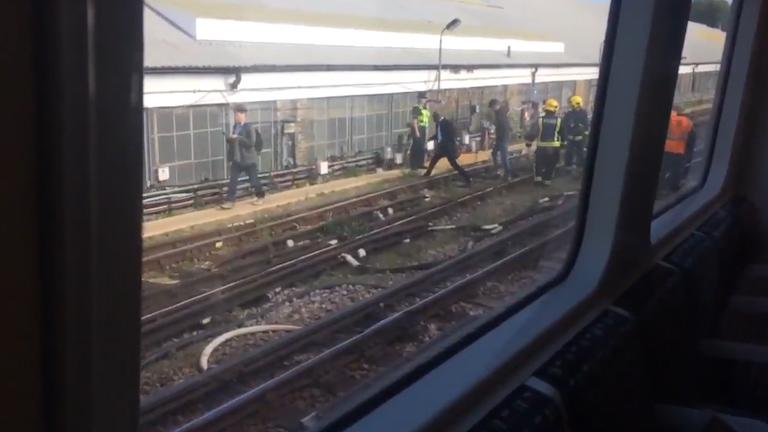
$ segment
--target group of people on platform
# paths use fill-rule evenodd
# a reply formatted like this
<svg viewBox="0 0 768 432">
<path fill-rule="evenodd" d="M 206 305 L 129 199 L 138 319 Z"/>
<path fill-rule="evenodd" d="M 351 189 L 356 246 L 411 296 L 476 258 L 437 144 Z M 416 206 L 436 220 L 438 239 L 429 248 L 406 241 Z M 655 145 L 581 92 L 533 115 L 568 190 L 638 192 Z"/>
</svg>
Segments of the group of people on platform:
<svg viewBox="0 0 768 432">
<path fill-rule="evenodd" d="M 560 158 L 561 145 L 565 145 L 565 166 L 575 171 L 583 168 L 589 129 L 589 117 L 583 106 L 583 98 L 574 95 L 570 100 L 570 109 L 562 118 L 558 115 L 559 103 L 551 98 L 544 103 L 544 113 L 535 121 L 525 125 L 524 136 L 528 149 L 536 143 L 534 171 L 534 180 L 537 184 L 550 185 Z M 426 93 L 419 93 L 419 102 L 412 110 L 410 164 L 412 170 L 426 169 L 425 176 L 430 176 L 434 167 L 441 158 L 446 158 L 467 184 L 471 184 L 471 179 L 458 162 L 458 148 L 456 144 L 456 129 L 452 122 L 436 112 L 430 113 Z M 510 162 L 509 153 L 509 146 L 512 142 L 513 130 L 509 120 L 509 109 L 508 104 L 493 98 L 488 105 L 492 112 L 495 135 L 495 143 L 492 150 L 492 159 L 495 166 L 500 167 L 500 173 L 506 181 L 518 177 Z M 435 141 L 436 148 L 428 167 L 424 166 L 426 151 L 427 133 L 431 120 L 436 124 L 435 133 L 430 139 Z"/>
<path fill-rule="evenodd" d="M 534 105 L 534 116 L 539 116 L 537 121 L 522 120 L 526 148 L 530 149 L 535 142 L 534 163 L 534 183 L 547 186 L 551 184 L 561 157 L 561 151 L 564 146 L 563 166 L 576 175 L 584 168 L 590 129 L 590 119 L 580 96 L 574 95 L 569 100 L 569 109 L 562 117 L 557 114 L 560 108 L 558 100 L 549 99 L 544 102 L 543 115 L 538 115 L 538 107 Z M 429 176 L 439 159 L 446 158 L 467 184 L 471 184 L 470 177 L 457 161 L 459 154 L 456 142 L 456 129 L 452 122 L 436 112 L 429 113 L 427 93 L 419 93 L 419 102 L 412 110 L 410 161 L 411 171 L 426 168 L 425 176 Z M 696 139 L 696 134 L 693 121 L 683 113 L 683 109 L 676 105 L 671 113 L 658 189 L 661 194 L 677 191 L 681 188 L 691 162 Z M 509 104 L 492 98 L 488 106 L 492 111 L 495 136 L 495 143 L 492 149 L 492 160 L 505 180 L 510 180 L 518 176 L 510 164 L 509 146 L 512 142 L 513 131 L 509 119 Z M 436 148 L 428 167 L 424 166 L 426 151 L 427 133 L 431 120 L 436 124 L 436 133 L 430 138 L 436 142 Z"/>
<path fill-rule="evenodd" d="M 538 115 L 538 108 L 533 104 L 533 116 L 539 116 L 535 121 L 523 121 L 525 145 L 530 149 L 535 142 L 534 163 L 534 183 L 550 186 L 560 159 L 561 148 L 565 146 L 564 167 L 577 174 L 584 166 L 590 128 L 590 120 L 580 96 L 572 96 L 569 100 L 570 109 L 562 117 L 557 114 L 560 108 L 557 100 L 549 99 L 544 102 L 543 115 Z M 438 112 L 429 111 L 427 93 L 418 94 L 419 103 L 412 110 L 412 118 L 410 130 L 411 142 L 409 153 L 410 169 L 415 171 L 425 169 L 424 176 L 430 176 L 439 161 L 445 157 L 467 185 L 471 185 L 471 178 L 458 162 L 457 130 L 453 123 Z M 239 104 L 233 107 L 235 121 L 231 133 L 225 135 L 229 165 L 229 181 L 226 200 L 220 207 L 228 210 L 234 207 L 240 173 L 246 173 L 256 199 L 253 203 L 258 205 L 264 196 L 264 191 L 258 176 L 258 158 L 263 144 L 259 131 L 246 122 L 247 108 Z M 693 122 L 676 105 L 671 113 L 660 180 L 660 192 L 679 191 L 691 160 L 696 136 Z M 509 119 L 509 104 L 492 98 L 488 106 L 492 110 L 495 135 L 495 143 L 492 150 L 492 160 L 505 180 L 512 180 L 518 176 L 510 164 L 509 146 L 512 142 L 513 131 Z M 427 167 L 425 165 L 427 140 L 432 140 L 437 144 Z M 431 137 L 427 137 L 431 122 L 435 123 L 435 132 Z"/>
</svg>

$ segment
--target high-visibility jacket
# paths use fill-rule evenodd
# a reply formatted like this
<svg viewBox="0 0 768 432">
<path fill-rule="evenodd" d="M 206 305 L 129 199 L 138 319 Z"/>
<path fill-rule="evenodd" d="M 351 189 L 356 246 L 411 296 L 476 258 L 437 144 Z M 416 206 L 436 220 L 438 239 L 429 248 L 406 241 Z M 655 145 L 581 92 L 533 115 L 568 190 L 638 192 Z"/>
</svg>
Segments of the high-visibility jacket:
<svg viewBox="0 0 768 432">
<path fill-rule="evenodd" d="M 431 112 L 425 107 L 419 106 L 414 107 L 414 112 L 417 108 L 419 111 L 419 113 L 417 121 L 418 125 L 423 128 L 427 128 L 431 121 Z"/>
<path fill-rule="evenodd" d="M 538 141 L 537 145 L 541 147 L 560 147 L 561 143 L 561 118 L 554 115 L 546 115 L 539 118 L 539 125 Z"/>
<path fill-rule="evenodd" d="M 665 152 L 676 154 L 685 154 L 689 136 L 693 130 L 694 126 L 692 121 L 687 117 L 673 113 L 670 118 L 668 133 L 665 146 Z"/>
</svg>

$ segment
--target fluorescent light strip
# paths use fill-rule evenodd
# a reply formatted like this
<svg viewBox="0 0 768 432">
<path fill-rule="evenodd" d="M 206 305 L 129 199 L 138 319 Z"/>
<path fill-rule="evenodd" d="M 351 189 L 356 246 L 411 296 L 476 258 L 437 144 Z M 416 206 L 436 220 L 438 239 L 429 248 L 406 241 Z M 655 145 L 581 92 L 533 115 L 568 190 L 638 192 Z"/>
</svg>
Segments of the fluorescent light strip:
<svg viewBox="0 0 768 432">
<path fill-rule="evenodd" d="M 197 40 L 205 40 L 331 46 L 387 48 L 437 49 L 439 42 L 439 35 L 422 33 L 409 33 L 298 25 L 290 24 L 281 24 L 202 18 L 196 18 L 195 36 Z M 446 35 L 443 39 L 443 48 L 447 50 L 498 51 L 506 52 L 508 47 L 514 52 L 531 52 L 564 53 L 566 45 L 561 42 L 531 41 L 516 39 L 509 39 L 478 37 L 465 37 Z"/>
</svg>

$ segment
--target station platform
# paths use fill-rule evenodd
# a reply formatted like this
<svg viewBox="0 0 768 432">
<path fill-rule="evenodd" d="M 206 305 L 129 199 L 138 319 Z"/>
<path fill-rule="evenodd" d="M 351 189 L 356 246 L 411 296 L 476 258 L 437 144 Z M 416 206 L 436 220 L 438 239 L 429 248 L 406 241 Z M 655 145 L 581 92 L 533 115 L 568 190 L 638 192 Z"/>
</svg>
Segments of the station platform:
<svg viewBox="0 0 768 432">
<path fill-rule="evenodd" d="M 180 234 L 185 234 L 196 230 L 213 229 L 243 222 L 251 222 L 268 214 L 272 215 L 281 208 L 288 208 L 297 203 L 306 203 L 321 196 L 326 200 L 334 200 L 334 194 L 342 193 L 347 196 L 338 196 L 336 201 L 356 195 L 357 190 L 360 194 L 371 191 L 363 189 L 377 186 L 381 188 L 396 186 L 414 177 L 408 171 L 399 169 L 368 174 L 350 178 L 344 178 L 298 188 L 282 190 L 268 195 L 259 206 L 252 205 L 253 199 L 239 200 L 233 209 L 225 210 L 218 208 L 209 208 L 144 222 L 142 236 L 145 242 L 157 241 Z M 490 150 L 462 154 L 459 159 L 459 164 L 466 165 L 488 161 L 490 157 Z M 441 159 L 432 175 L 452 170 L 446 159 Z"/>
</svg>

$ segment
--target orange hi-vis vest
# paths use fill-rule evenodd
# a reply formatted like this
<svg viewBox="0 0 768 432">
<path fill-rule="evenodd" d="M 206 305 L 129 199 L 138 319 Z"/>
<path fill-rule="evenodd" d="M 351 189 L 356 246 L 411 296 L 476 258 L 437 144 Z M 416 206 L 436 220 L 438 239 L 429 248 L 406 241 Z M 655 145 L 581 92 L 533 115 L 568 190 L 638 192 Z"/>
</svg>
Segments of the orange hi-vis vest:
<svg viewBox="0 0 768 432">
<path fill-rule="evenodd" d="M 665 152 L 676 154 L 685 154 L 688 138 L 694 126 L 692 121 L 687 117 L 673 113 L 671 116 L 668 130 L 668 134 L 665 146 Z"/>
</svg>

